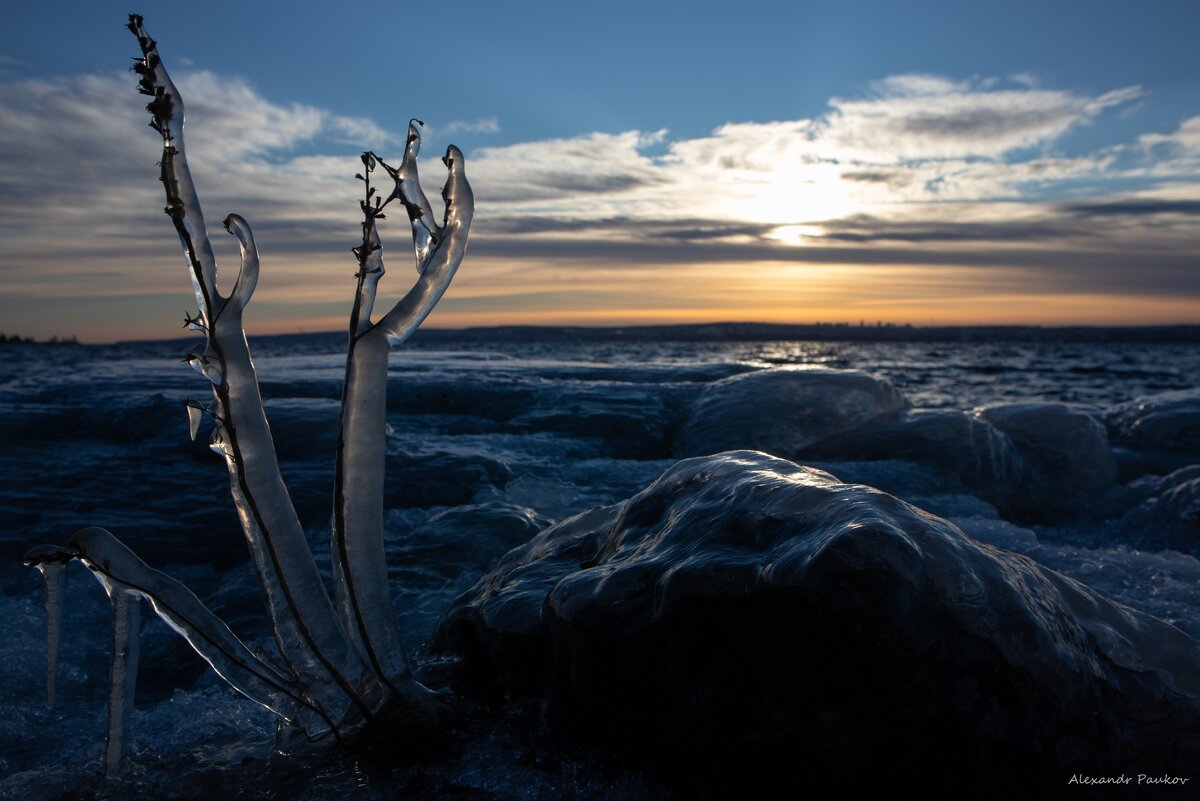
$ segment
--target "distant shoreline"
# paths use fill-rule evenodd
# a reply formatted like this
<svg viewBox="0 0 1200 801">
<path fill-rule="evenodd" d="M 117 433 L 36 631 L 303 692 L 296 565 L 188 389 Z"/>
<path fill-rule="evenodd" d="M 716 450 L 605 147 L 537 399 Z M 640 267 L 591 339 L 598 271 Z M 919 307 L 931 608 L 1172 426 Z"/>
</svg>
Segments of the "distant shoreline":
<svg viewBox="0 0 1200 801">
<path fill-rule="evenodd" d="M 1153 326 L 943 326 L 820 324 L 782 324 L 742 322 L 676 325 L 598 326 L 502 326 L 420 329 L 411 337 L 414 343 L 493 342 L 560 342 L 564 341 L 611 342 L 844 341 L 865 342 L 1006 342 L 1175 344 L 1200 343 L 1200 323 Z M 341 339 L 347 335 L 339 331 L 251 335 L 253 339 L 285 340 L 290 338 Z M 144 343 L 175 340 L 139 340 Z M 124 341 L 113 344 L 130 344 L 136 341 Z M 195 338 L 180 337 L 187 342 Z"/>
<path fill-rule="evenodd" d="M 557 341 L 572 339 L 588 341 L 806 341 L 937 342 L 982 341 L 1200 343 L 1200 325 L 1132 326 L 1119 327 L 965 326 L 943 326 L 820 324 L 780 324 L 735 322 L 682 325 L 591 327 L 554 326 L 502 326 L 459 329 L 421 329 L 414 336 L 415 341 Z"/>
</svg>

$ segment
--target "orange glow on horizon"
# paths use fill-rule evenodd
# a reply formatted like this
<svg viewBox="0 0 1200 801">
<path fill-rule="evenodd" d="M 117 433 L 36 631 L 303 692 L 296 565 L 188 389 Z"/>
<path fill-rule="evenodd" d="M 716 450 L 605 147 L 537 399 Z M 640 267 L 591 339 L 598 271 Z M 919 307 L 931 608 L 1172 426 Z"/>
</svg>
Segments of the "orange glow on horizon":
<svg viewBox="0 0 1200 801">
<path fill-rule="evenodd" d="M 518 262 L 483 258 L 465 265 L 441 304 L 424 324 L 428 328 L 462 328 L 482 326 L 623 326 L 749 322 L 807 325 L 817 323 L 884 324 L 923 326 L 1123 326 L 1200 324 L 1200 303 L 1191 297 L 1070 291 L 1070 286 L 1049 286 L 1036 281 L 1023 268 L 908 265 L 877 265 L 773 263 L 623 266 L 585 263 Z M 265 277 L 244 321 L 250 336 L 346 330 L 350 283 L 314 259 Z M 77 335 L 86 342 L 186 337 L 179 324 L 189 300 L 185 291 L 88 298 L 88 305 L 112 310 L 92 318 L 92 328 L 77 331 L 56 329 L 48 316 L 41 331 L 32 324 L 11 332 L 39 338 Z M 407 273 L 396 269 L 395 292 L 380 296 L 376 317 L 406 289 Z"/>
</svg>

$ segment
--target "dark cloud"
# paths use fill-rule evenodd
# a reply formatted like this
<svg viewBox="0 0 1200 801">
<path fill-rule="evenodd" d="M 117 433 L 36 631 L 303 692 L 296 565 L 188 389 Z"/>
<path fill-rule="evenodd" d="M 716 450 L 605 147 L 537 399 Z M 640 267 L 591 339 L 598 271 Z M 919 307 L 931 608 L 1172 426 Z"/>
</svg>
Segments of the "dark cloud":
<svg viewBox="0 0 1200 801">
<path fill-rule="evenodd" d="M 524 179 L 518 183 L 512 183 L 501 180 L 481 182 L 478 193 L 479 200 L 494 203 L 523 202 L 566 198 L 577 199 L 580 195 L 591 196 L 623 193 L 664 183 L 667 179 L 647 173 L 637 174 L 596 174 L 561 172 L 538 173 L 535 184 Z"/>
<path fill-rule="evenodd" d="M 629 217 L 612 217 L 589 219 L 531 216 L 493 218 L 480 221 L 476 230 L 481 234 L 529 235 L 534 234 L 561 234 L 585 232 L 610 232 L 617 236 L 658 237 L 687 241 L 720 239 L 731 237 L 747 237 L 762 238 L 777 226 L 769 224 L 744 223 L 730 224 L 723 221 L 692 218 L 675 219 L 668 222 L 641 220 Z"/>
<path fill-rule="evenodd" d="M 868 215 L 854 215 L 820 224 L 823 233 L 819 239 L 840 242 L 865 243 L 893 241 L 898 242 L 997 242 L 1014 243 L 1051 240 L 1074 235 L 1079 231 L 1055 221 L 1019 221 L 958 223 L 929 221 L 909 222 L 888 221 Z"/>
<path fill-rule="evenodd" d="M 912 176 L 906 173 L 898 171 L 857 170 L 845 172 L 840 175 L 841 179 L 859 183 L 869 183 L 882 184 L 894 188 L 900 188 L 910 185 L 913 180 Z"/>
<path fill-rule="evenodd" d="M 1061 206 L 1064 211 L 1081 217 L 1116 216 L 1142 217 L 1166 214 L 1176 214 L 1194 216 L 1200 216 L 1200 200 L 1165 200 L 1143 199 L 1128 199 L 1124 200 L 1078 203 Z"/>
<path fill-rule="evenodd" d="M 1070 124 L 1072 115 L 1067 108 L 1022 109 L 977 107 L 950 113 L 915 114 L 901 120 L 898 128 L 909 134 L 981 141 L 1011 138 L 1014 133 L 1047 129 Z"/>
<path fill-rule="evenodd" d="M 480 219 L 476 224 L 475 231 L 493 234 L 521 235 L 553 233 L 570 233 L 625 228 L 638 224 L 634 219 L 627 217 L 612 217 L 593 219 L 585 219 L 524 215 L 520 216 L 498 217 Z"/>
<path fill-rule="evenodd" d="M 564 172 L 562 173 L 546 173 L 541 176 L 544 186 L 558 190 L 564 193 L 578 193 L 601 194 L 622 192 L 662 182 L 649 175 L 612 174 L 592 175 Z"/>
<path fill-rule="evenodd" d="M 482 237 L 471 245 L 475 256 L 514 259 L 535 259 L 578 266 L 631 267 L 771 262 L 789 264 L 831 264 L 855 266 L 973 267 L 1021 270 L 1029 280 L 1029 291 L 1044 289 L 1079 292 L 1119 291 L 1143 295 L 1177 294 L 1200 297 L 1200 284 L 1194 279 L 1200 266 L 1200 255 L 1158 250 L 1150 246 L 1124 249 L 1059 249 L 1052 247 L 935 248 L 927 247 L 869 247 L 809 245 L 792 246 L 762 242 L 743 243 L 731 242 L 588 239 L 526 239 Z"/>
<path fill-rule="evenodd" d="M 750 237 L 760 239 L 778 226 L 772 225 L 747 223 L 734 225 L 728 224 L 719 224 L 699 225 L 688 227 L 667 226 L 660 230 L 660 235 L 670 239 L 686 241 L 699 241 L 737 237 Z"/>
</svg>

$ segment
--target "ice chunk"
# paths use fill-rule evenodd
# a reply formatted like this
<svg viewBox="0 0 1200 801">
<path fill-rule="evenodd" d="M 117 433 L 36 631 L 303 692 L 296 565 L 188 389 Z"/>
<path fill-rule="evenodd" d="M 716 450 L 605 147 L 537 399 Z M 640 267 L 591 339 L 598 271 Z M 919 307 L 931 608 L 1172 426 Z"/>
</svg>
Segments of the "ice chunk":
<svg viewBox="0 0 1200 801">
<path fill-rule="evenodd" d="M 1146 451 L 1162 451 L 1200 455 L 1200 389 L 1189 389 L 1150 395 L 1110 408 L 1105 418 L 1115 443 L 1132 449 Z"/>
<path fill-rule="evenodd" d="M 678 454 L 687 456 L 713 453 L 736 448 L 752 448 L 789 458 L 799 455 L 806 448 L 830 436 L 853 429 L 898 420 L 905 407 L 904 397 L 888 382 L 858 371 L 808 367 L 771 369 L 739 375 L 716 382 L 706 388 L 697 401 L 681 435 Z"/>
<path fill-rule="evenodd" d="M 906 460 L 937 468 L 997 506 L 1009 509 L 1019 497 L 1026 466 L 1016 447 L 1008 436 L 983 420 L 960 411 L 916 412 L 903 422 L 852 430 L 832 437 L 807 449 L 809 456 L 823 460 Z M 905 497 L 904 493 L 872 481 L 867 482 Z"/>
<path fill-rule="evenodd" d="M 524 474 L 507 483 L 504 493 L 505 498 L 511 503 L 534 510 L 538 513 L 558 520 L 579 508 L 580 489 L 575 484 L 556 477 L 539 477 L 528 474 Z"/>
<path fill-rule="evenodd" d="M 1111 453 L 1107 434 L 1094 409 L 1051 403 L 1016 403 L 985 406 L 976 410 L 976 415 L 1007 435 L 1015 443 L 1019 450 L 1046 472 L 1069 476 L 1072 483 L 1082 490 L 1094 490 L 1106 488 L 1115 479 L 1115 464 Z"/>
<path fill-rule="evenodd" d="M 1121 518 L 1116 528 L 1129 543 L 1148 550 L 1171 549 L 1200 556 L 1200 465 L 1194 465 L 1177 470 L 1158 481 L 1151 496 Z"/>
</svg>

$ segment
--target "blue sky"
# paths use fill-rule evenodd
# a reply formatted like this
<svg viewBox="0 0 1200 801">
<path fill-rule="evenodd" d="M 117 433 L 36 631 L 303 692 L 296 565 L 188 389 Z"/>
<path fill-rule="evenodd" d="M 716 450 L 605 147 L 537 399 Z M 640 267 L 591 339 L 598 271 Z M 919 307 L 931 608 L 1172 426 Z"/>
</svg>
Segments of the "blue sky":
<svg viewBox="0 0 1200 801">
<path fill-rule="evenodd" d="M 427 121 L 427 156 L 453 141 L 463 147 L 479 203 L 477 227 L 463 272 L 430 324 L 665 322 L 710 320 L 1107 323 L 1200 322 L 1197 222 L 1200 216 L 1200 4 L 1194 2 L 1088 3 L 701 3 L 358 3 L 349 11 L 308 3 L 144 2 L 139 6 L 189 104 L 189 147 L 210 220 L 235 209 L 256 225 L 265 262 L 254 331 L 340 328 L 354 264 L 344 255 L 356 236 L 352 157 L 367 146 L 388 153 L 411 115 Z M 188 289 L 170 226 L 155 198 L 155 134 L 145 129 L 127 67 L 135 46 L 114 3 L 68 2 L 7 7 L 0 48 L 0 331 L 104 339 L 171 335 Z M 384 244 L 394 252 L 390 291 L 402 292 L 409 278 L 399 229 Z M 433 159 L 423 175 L 432 193 L 440 182 Z"/>
</svg>

